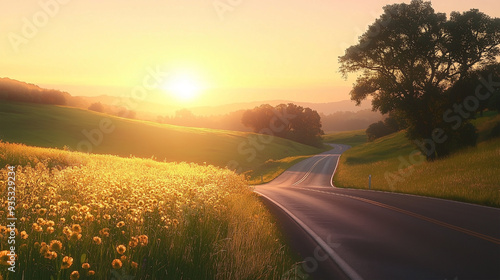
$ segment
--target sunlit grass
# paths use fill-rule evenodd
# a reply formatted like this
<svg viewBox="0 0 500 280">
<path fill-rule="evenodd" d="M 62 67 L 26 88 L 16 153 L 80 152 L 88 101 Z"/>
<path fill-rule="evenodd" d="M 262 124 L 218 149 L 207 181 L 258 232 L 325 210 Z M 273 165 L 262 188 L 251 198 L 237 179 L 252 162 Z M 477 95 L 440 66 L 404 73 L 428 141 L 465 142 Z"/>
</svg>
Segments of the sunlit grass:
<svg viewBox="0 0 500 280">
<path fill-rule="evenodd" d="M 349 145 L 352 147 L 360 145 L 367 142 L 367 136 L 365 132 L 365 130 L 356 130 L 352 131 L 340 132 L 328 134 L 323 136 L 323 141 L 327 143 L 339 143 Z"/>
<path fill-rule="evenodd" d="M 368 176 L 371 175 L 371 189 L 391 191 L 443 198 L 474 203 L 491 206 L 500 207 L 500 173 L 497 169 L 500 165 L 500 142 L 499 138 L 489 140 L 479 143 L 477 147 L 460 151 L 444 159 L 428 162 L 424 161 L 420 153 L 416 151 L 414 146 L 404 137 L 404 131 L 350 149 L 342 155 L 334 180 L 335 187 L 368 188 Z"/>
<path fill-rule="evenodd" d="M 66 279 L 78 274 L 81 279 L 110 279 L 112 274 L 117 278 L 132 275 L 139 279 L 278 279 L 293 267 L 293 262 L 269 213 L 249 187 L 243 177 L 228 170 L 209 165 L 203 166 L 185 163 L 164 163 L 151 160 L 134 158 L 121 158 L 105 155 L 92 155 L 56 150 L 38 148 L 0 142 L 0 186 L 6 189 L 7 173 L 6 164 L 16 165 L 17 241 L 17 270 L 15 274 L 7 273 L 7 266 L 0 266 L 2 276 L 6 279 Z M 8 249 L 6 225 L 1 222 L 0 251 Z M 7 221 L 7 198 L 3 195 L 1 202 L 4 209 L 0 213 L 0 221 Z"/>
</svg>

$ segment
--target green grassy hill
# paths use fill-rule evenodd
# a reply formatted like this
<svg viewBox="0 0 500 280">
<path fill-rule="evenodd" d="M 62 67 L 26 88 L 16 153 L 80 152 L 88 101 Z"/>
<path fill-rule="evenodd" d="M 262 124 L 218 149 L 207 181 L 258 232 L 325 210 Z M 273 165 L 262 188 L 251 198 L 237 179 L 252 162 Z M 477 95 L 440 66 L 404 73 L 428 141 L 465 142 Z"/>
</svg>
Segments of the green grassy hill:
<svg viewBox="0 0 500 280">
<path fill-rule="evenodd" d="M 352 147 L 365 143 L 368 140 L 365 130 L 355 130 L 353 131 L 348 131 L 328 134 L 324 135 L 323 138 L 324 142 L 331 143 L 336 143 L 349 145 Z"/>
<path fill-rule="evenodd" d="M 479 142 L 477 147 L 462 150 L 444 159 L 428 162 L 424 160 L 420 153 L 410 141 L 406 139 L 403 132 L 395 133 L 371 142 L 359 144 L 345 152 L 342 156 L 334 180 L 335 187 L 368 188 L 368 175 L 372 176 L 372 189 L 437 197 L 486 205 L 500 207 L 500 174 L 497 169 L 500 164 L 500 139 L 488 137 L 494 125 L 500 121 L 500 115 L 491 114 L 473 121 L 479 132 Z M 347 132 L 342 135 L 327 135 L 326 139 L 336 143 L 352 144 L 357 132 L 352 132 L 350 138 Z"/>
<path fill-rule="evenodd" d="M 321 152 L 322 150 L 277 137 L 269 140 L 269 136 L 259 136 L 259 134 L 208 129 L 191 128 L 120 118 L 80 109 L 58 106 L 1 102 L 0 107 L 0 139 L 5 142 L 22 143 L 32 146 L 55 148 L 62 148 L 66 145 L 71 150 L 104 154 L 109 154 L 127 157 L 131 155 L 136 157 L 147 158 L 154 157 L 158 160 L 163 161 L 205 163 L 223 167 L 228 165 L 233 169 L 240 167 L 242 171 L 250 170 L 262 165 L 269 160 L 277 160 L 294 156 L 309 155 Z"/>
</svg>

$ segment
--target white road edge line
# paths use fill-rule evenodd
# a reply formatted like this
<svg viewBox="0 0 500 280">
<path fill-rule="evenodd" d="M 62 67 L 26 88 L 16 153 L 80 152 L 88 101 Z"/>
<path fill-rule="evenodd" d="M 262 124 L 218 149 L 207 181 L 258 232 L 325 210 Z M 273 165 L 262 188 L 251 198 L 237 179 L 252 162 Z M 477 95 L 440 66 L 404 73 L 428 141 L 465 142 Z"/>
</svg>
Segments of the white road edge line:
<svg viewBox="0 0 500 280">
<path fill-rule="evenodd" d="M 267 199 L 274 204 L 280 208 L 289 216 L 301 227 L 315 240 L 330 257 L 341 269 L 350 279 L 355 280 L 363 280 L 363 278 L 349 265 L 320 237 L 316 233 L 297 217 L 288 210 L 283 206 L 274 200 L 267 196 L 257 191 L 254 191 L 261 196 Z"/>
</svg>

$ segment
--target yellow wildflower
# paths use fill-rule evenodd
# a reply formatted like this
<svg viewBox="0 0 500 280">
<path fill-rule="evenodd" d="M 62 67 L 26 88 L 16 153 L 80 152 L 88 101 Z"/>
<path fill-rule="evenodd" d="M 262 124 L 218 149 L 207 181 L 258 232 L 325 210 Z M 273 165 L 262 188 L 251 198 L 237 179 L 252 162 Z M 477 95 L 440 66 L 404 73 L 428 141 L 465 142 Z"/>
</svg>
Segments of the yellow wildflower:
<svg viewBox="0 0 500 280">
<path fill-rule="evenodd" d="M 62 250 L 62 246 L 63 246 L 61 241 L 57 240 L 52 240 L 49 246 L 50 250 L 55 251 L 60 251 Z"/>
<path fill-rule="evenodd" d="M 116 249 L 117 252 L 121 255 L 123 255 L 125 253 L 126 249 L 127 248 L 123 245 L 119 245 Z"/>
<path fill-rule="evenodd" d="M 70 280 L 78 280 L 80 276 L 78 271 L 73 271 L 70 276 Z"/>
<path fill-rule="evenodd" d="M 122 263 L 120 259 L 115 259 L 112 261 L 112 265 L 113 269 L 120 269 L 122 267 Z"/>
<path fill-rule="evenodd" d="M 73 263 L 73 258 L 68 256 L 65 256 L 62 261 L 62 264 L 61 269 L 66 269 L 70 267 Z"/>
</svg>

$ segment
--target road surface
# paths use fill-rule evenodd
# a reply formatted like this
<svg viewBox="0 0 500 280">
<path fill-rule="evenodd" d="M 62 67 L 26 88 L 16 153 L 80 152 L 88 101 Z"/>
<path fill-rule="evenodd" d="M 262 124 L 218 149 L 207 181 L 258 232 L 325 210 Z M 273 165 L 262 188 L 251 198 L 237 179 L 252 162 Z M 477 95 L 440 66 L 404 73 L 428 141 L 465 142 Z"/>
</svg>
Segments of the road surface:
<svg viewBox="0 0 500 280">
<path fill-rule="evenodd" d="M 446 280 L 481 279 L 500 279 L 500 209 L 493 208 L 433 198 L 366 190 L 340 189 L 332 186 L 331 179 L 341 153 L 349 147 L 344 145 L 334 145 L 333 150 L 315 156 L 296 164 L 270 183 L 254 187 L 255 191 L 262 196 L 267 205 L 278 218 L 292 244 L 301 254 L 304 261 L 294 272 L 296 279 L 306 278 L 305 272 L 318 279 L 379 279 L 383 280 L 398 279 L 433 279 Z"/>
</svg>

